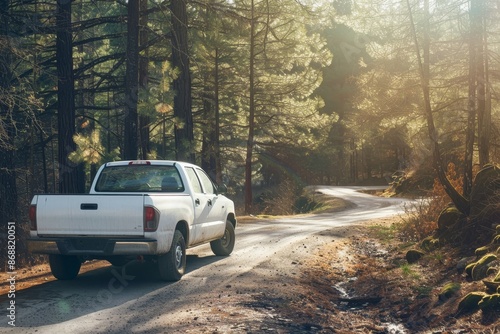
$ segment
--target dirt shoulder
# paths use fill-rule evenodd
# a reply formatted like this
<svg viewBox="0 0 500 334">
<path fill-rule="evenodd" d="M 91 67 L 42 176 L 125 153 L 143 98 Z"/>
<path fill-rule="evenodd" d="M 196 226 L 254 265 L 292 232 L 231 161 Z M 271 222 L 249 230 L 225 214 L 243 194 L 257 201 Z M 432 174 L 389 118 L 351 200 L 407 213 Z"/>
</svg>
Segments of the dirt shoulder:
<svg viewBox="0 0 500 334">
<path fill-rule="evenodd" d="M 457 310 L 458 303 L 467 293 L 485 289 L 481 282 L 467 282 L 465 275 L 457 271 L 456 266 L 459 258 L 453 249 L 441 249 L 425 256 L 418 264 L 408 265 L 404 255 L 411 245 L 399 242 L 392 237 L 395 225 L 400 223 L 401 217 L 393 217 L 364 222 L 353 228 L 339 228 L 324 232 L 321 236 L 331 236 L 333 241 L 316 250 L 302 267 L 300 274 L 293 284 L 275 292 L 267 291 L 265 300 L 272 300 L 281 296 L 280 303 L 286 303 L 287 307 L 279 307 L 278 303 L 268 306 L 280 311 L 280 318 L 292 319 L 290 327 L 292 332 L 343 333 L 477 333 L 500 333 L 499 312 L 459 314 Z M 461 287 L 456 294 L 448 298 L 439 297 L 442 287 L 451 282 L 458 283 Z"/>
</svg>

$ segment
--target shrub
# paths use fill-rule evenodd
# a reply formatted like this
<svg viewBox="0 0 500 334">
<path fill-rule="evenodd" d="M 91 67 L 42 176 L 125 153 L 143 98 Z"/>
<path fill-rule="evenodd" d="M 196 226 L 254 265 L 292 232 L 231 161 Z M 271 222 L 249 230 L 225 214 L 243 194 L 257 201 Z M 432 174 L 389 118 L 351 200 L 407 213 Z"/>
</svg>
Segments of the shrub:
<svg viewBox="0 0 500 334">
<path fill-rule="evenodd" d="M 450 199 L 440 183 L 436 178 L 432 190 L 428 192 L 424 199 L 420 199 L 405 207 L 405 214 L 402 218 L 403 222 L 401 226 L 400 236 L 402 240 L 409 241 L 416 241 L 421 240 L 429 236 L 436 230 L 438 218 L 443 209 L 449 205 Z M 462 177 L 458 175 L 454 163 L 448 164 L 447 176 L 451 183 L 458 191 L 462 191 Z"/>
</svg>

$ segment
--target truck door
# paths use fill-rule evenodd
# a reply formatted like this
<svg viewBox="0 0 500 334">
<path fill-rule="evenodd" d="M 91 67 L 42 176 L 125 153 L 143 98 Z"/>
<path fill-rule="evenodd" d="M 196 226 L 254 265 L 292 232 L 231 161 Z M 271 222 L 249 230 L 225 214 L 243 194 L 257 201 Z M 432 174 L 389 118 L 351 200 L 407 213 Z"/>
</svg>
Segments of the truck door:
<svg viewBox="0 0 500 334">
<path fill-rule="evenodd" d="M 192 233 L 193 239 L 192 244 L 200 243 L 209 240 L 215 239 L 224 235 L 225 225 L 225 217 L 222 217 L 223 213 L 223 204 L 216 193 L 215 187 L 209 177 L 201 169 L 197 168 L 186 167 L 186 173 L 192 186 L 195 216 Z"/>
</svg>

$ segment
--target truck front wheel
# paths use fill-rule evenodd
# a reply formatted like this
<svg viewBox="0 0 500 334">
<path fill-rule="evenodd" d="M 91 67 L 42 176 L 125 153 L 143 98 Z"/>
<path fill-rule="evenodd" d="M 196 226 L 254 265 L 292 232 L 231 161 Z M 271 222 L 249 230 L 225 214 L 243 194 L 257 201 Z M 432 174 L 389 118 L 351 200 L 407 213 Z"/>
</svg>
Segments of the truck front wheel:
<svg viewBox="0 0 500 334">
<path fill-rule="evenodd" d="M 176 230 L 174 234 L 172 242 L 171 247 L 168 253 L 157 256 L 158 267 L 161 279 L 167 281 L 177 281 L 181 279 L 185 272 L 186 266 L 186 245 L 184 237 L 180 231 Z"/>
<path fill-rule="evenodd" d="M 215 255 L 220 256 L 227 256 L 231 254 L 233 250 L 235 242 L 235 230 L 233 224 L 229 221 L 226 222 L 225 232 L 223 237 L 217 240 L 212 241 L 210 244 L 212 250 Z"/>
<path fill-rule="evenodd" d="M 60 280 L 71 280 L 77 277 L 81 266 L 81 260 L 76 256 L 65 255 L 55 254 L 49 254 L 49 262 L 51 270 L 53 276 Z"/>
</svg>

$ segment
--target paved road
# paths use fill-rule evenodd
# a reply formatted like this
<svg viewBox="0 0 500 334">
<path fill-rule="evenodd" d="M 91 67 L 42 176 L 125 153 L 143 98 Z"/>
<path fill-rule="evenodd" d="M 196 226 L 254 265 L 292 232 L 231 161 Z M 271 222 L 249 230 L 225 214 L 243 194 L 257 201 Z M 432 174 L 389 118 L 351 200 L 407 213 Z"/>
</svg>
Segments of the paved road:
<svg viewBox="0 0 500 334">
<path fill-rule="evenodd" d="M 79 275 L 75 281 L 51 281 L 16 293 L 16 329 L 8 327 L 7 304 L 5 295 L 0 302 L 0 332 L 41 333 L 201 333 L 209 330 L 225 333 L 244 333 L 252 330 L 251 323 L 268 316 L 272 318 L 272 310 L 255 311 L 251 306 L 252 301 L 261 291 L 260 287 L 267 282 L 285 281 L 296 273 L 298 264 L 317 247 L 331 240 L 331 236 L 325 237 L 321 232 L 340 226 L 349 226 L 363 221 L 394 215 L 403 212 L 402 200 L 375 197 L 358 191 L 367 188 L 357 187 L 344 188 L 321 186 L 318 191 L 356 203 L 354 208 L 341 212 L 293 217 L 242 224 L 237 227 L 237 242 L 234 253 L 228 257 L 215 257 L 207 245 L 188 250 L 187 272 L 180 282 L 166 283 L 159 280 L 154 269 L 143 265 L 133 264 L 121 269 L 109 266 Z"/>
</svg>

